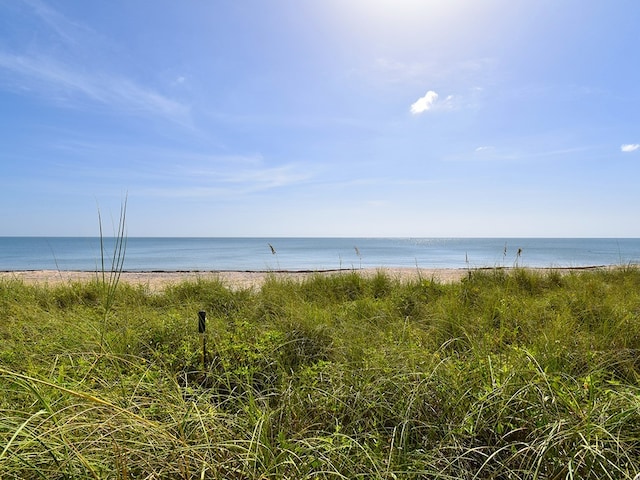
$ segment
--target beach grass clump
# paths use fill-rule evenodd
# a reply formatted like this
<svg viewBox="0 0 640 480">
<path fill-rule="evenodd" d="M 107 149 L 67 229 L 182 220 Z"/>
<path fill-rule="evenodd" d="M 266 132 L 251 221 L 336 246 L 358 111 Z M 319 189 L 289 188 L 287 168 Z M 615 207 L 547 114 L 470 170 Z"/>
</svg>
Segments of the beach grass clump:
<svg viewBox="0 0 640 480">
<path fill-rule="evenodd" d="M 514 269 L 474 270 L 460 282 L 445 284 L 422 278 L 402 281 L 380 272 L 370 277 L 354 272 L 311 276 L 301 281 L 274 275 L 259 289 L 232 289 L 218 279 L 185 281 L 156 292 L 120 283 L 112 296 L 106 317 L 100 281 L 52 286 L 0 281 L 0 465 L 3 478 L 83 478 L 116 479 L 147 478 L 266 478 L 601 479 L 632 479 L 640 470 L 640 270 L 625 268 L 568 273 Z M 207 311 L 207 332 L 198 334 L 197 312 Z"/>
</svg>

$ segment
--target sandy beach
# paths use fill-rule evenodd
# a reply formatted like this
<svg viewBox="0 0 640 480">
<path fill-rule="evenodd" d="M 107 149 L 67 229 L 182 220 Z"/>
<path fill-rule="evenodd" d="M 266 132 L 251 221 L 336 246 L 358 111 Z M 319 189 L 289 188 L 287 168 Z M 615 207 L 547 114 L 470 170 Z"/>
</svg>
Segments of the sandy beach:
<svg viewBox="0 0 640 480">
<path fill-rule="evenodd" d="M 326 275 L 336 275 L 350 272 L 353 270 L 331 270 L 327 271 L 288 271 L 284 272 L 274 271 L 176 271 L 122 272 L 120 281 L 135 285 L 144 285 L 152 291 L 158 291 L 169 285 L 178 283 L 186 280 L 209 279 L 219 279 L 226 285 L 233 289 L 258 288 L 264 283 L 265 279 L 271 276 L 280 277 L 296 280 L 301 280 L 315 274 Z M 57 285 L 73 282 L 80 282 L 93 280 L 99 274 L 95 272 L 79 271 L 35 270 L 31 271 L 10 271 L 0 272 L 0 279 L 13 279 L 20 280 L 28 284 Z M 365 276 L 375 275 L 379 271 L 383 271 L 393 278 L 405 281 L 417 278 L 432 279 L 439 282 L 448 283 L 458 281 L 468 274 L 468 269 L 429 269 L 407 268 L 391 268 L 377 269 L 373 268 L 354 270 Z M 567 268 L 552 269 L 564 272 L 602 268 L 603 267 L 593 267 Z M 551 269 L 534 269 L 544 271 Z"/>
<path fill-rule="evenodd" d="M 326 275 L 334 275 L 347 273 L 352 270 L 330 270 L 328 271 L 288 271 L 284 272 L 272 271 L 178 271 L 122 272 L 120 281 L 135 285 L 144 285 L 153 291 L 160 290 L 168 285 L 175 284 L 186 280 L 209 279 L 218 279 L 231 288 L 238 289 L 255 287 L 259 288 L 268 277 L 282 277 L 295 280 L 301 280 L 315 274 Z M 56 285 L 73 282 L 94 280 L 99 273 L 95 272 L 77 271 L 34 270 L 35 271 L 20 271 L 0 272 L 0 279 L 17 279 L 29 284 L 39 284 Z M 392 277 L 404 280 L 420 277 L 445 282 L 457 281 L 467 273 L 465 269 L 427 269 L 405 268 L 387 268 L 382 270 Z M 355 270 L 365 276 L 375 275 L 381 269 L 363 269 Z"/>
</svg>

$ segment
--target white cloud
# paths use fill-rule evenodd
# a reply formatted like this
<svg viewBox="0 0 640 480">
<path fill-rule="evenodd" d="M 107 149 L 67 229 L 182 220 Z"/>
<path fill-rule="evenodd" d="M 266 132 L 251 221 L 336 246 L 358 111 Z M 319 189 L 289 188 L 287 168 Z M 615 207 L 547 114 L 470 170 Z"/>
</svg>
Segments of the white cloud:
<svg viewBox="0 0 640 480">
<path fill-rule="evenodd" d="M 444 110 L 451 110 L 456 108 L 460 103 L 460 98 L 453 95 L 449 95 L 443 99 L 440 99 L 439 95 L 435 91 L 429 90 L 424 96 L 420 98 L 411 105 L 410 110 L 413 115 L 418 115 L 427 111 Z"/>
<path fill-rule="evenodd" d="M 438 94 L 432 90 L 429 90 L 424 97 L 421 97 L 417 100 L 411 105 L 411 111 L 414 115 L 418 115 L 432 109 L 434 105 L 438 99 Z"/>
<path fill-rule="evenodd" d="M 626 153 L 635 151 L 639 149 L 640 149 L 640 144 L 625 144 L 621 145 L 621 151 Z"/>
<path fill-rule="evenodd" d="M 423 113 L 432 109 L 437 101 L 439 96 L 435 91 L 430 90 L 426 94 L 411 105 L 410 110 L 412 114 L 417 115 Z"/>
<path fill-rule="evenodd" d="M 475 152 L 480 152 L 489 150 L 493 150 L 495 148 L 492 146 L 480 146 L 475 149 Z"/>
</svg>

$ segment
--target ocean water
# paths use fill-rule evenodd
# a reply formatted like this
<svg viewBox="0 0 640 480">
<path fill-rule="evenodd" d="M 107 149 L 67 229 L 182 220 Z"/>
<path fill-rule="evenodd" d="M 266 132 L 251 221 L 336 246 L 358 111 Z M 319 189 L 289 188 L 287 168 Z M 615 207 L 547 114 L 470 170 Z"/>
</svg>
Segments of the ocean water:
<svg viewBox="0 0 640 480">
<path fill-rule="evenodd" d="M 147 238 L 135 237 L 127 239 L 124 267 L 125 271 L 145 271 L 228 270 L 245 271 L 268 270 L 321 270 L 345 268 L 390 267 L 452 268 L 510 266 L 516 265 L 534 267 L 570 267 L 640 263 L 640 239 L 500 238 Z M 0 271 L 49 269 L 94 271 L 101 270 L 100 239 L 91 237 L 0 237 Z M 109 270 L 114 244 L 113 239 L 105 238 L 105 266 Z"/>
</svg>

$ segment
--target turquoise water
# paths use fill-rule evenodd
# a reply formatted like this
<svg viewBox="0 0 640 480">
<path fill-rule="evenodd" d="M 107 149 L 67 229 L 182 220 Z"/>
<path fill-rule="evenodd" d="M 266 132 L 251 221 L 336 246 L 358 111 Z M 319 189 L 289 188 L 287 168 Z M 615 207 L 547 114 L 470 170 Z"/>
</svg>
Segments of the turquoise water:
<svg viewBox="0 0 640 480">
<path fill-rule="evenodd" d="M 145 238 L 135 237 L 127 240 L 124 270 L 133 271 L 224 270 L 319 270 L 345 268 L 390 267 L 450 268 L 513 266 L 517 260 L 518 265 L 534 267 L 562 267 L 640 263 L 640 239 L 604 239 L 480 238 Z M 87 237 L 0 237 L 0 271 L 49 269 L 94 271 L 100 268 L 100 239 Z M 106 258 L 113 254 L 113 239 L 105 239 Z M 106 267 L 110 266 L 110 258 L 107 258 Z M 276 250 L 273 255 L 269 244 Z"/>
</svg>

